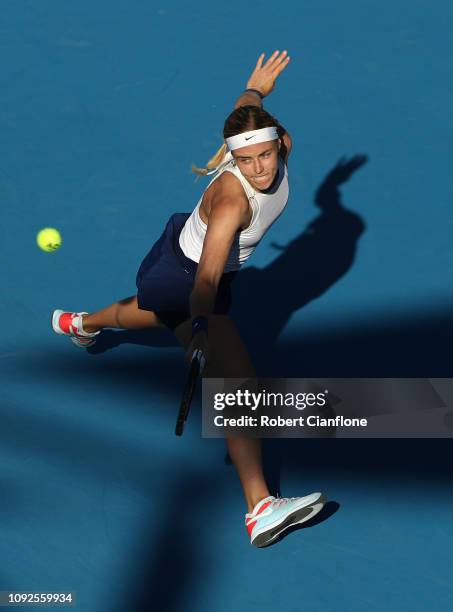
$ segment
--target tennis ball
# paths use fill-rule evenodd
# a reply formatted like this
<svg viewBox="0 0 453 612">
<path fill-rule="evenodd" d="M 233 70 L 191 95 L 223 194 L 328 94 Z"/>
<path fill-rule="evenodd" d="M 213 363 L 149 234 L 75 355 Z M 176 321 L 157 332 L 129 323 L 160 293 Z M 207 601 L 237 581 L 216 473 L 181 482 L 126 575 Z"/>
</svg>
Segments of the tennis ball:
<svg viewBox="0 0 453 612">
<path fill-rule="evenodd" d="M 42 228 L 38 233 L 36 238 L 38 246 L 44 251 L 48 252 L 52 252 L 56 250 L 60 247 L 62 243 L 62 239 L 60 234 L 58 230 L 54 228 Z"/>
</svg>

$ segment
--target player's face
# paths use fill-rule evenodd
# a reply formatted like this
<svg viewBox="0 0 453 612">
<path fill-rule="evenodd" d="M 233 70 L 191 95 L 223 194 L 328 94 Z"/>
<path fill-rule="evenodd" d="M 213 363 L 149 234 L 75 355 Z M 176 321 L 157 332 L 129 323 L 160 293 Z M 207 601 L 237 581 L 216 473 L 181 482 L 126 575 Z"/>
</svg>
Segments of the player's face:
<svg viewBox="0 0 453 612">
<path fill-rule="evenodd" d="M 242 174 L 253 187 L 258 191 L 267 189 L 272 183 L 278 172 L 278 153 L 280 146 L 280 140 L 278 139 L 235 149 L 232 153 Z"/>
</svg>

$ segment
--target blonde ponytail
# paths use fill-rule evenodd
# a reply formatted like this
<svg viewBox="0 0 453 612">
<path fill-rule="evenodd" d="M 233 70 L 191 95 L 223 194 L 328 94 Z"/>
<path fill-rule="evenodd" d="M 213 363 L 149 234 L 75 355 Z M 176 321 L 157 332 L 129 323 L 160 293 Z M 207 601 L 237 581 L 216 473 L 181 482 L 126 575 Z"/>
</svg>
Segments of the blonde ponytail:
<svg viewBox="0 0 453 612">
<path fill-rule="evenodd" d="M 222 145 L 210 160 L 209 160 L 204 168 L 200 168 L 192 164 L 191 168 L 192 172 L 203 176 L 207 175 L 209 171 L 218 167 L 222 162 L 228 150 L 226 143 L 223 143 Z"/>
</svg>

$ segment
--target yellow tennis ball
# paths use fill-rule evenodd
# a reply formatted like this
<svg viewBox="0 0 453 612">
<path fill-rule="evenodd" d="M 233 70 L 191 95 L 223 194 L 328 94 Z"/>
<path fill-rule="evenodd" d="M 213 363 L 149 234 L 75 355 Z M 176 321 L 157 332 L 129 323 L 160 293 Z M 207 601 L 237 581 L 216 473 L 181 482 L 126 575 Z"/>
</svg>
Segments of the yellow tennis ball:
<svg viewBox="0 0 453 612">
<path fill-rule="evenodd" d="M 54 228 L 44 228 L 38 232 L 36 240 L 39 247 L 44 251 L 48 252 L 52 252 L 56 250 L 60 247 L 62 243 L 62 239 L 60 234 L 58 230 Z"/>
</svg>

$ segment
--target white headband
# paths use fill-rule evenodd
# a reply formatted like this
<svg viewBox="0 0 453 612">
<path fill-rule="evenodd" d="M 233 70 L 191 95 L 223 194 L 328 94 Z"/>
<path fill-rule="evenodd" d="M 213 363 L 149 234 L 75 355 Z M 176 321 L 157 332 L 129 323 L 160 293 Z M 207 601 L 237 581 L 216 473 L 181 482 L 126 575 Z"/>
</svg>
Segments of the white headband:
<svg viewBox="0 0 453 612">
<path fill-rule="evenodd" d="M 226 143 L 230 151 L 250 145 L 272 140 L 278 139 L 277 128 L 273 126 L 245 132 L 228 138 L 226 138 Z"/>
</svg>

